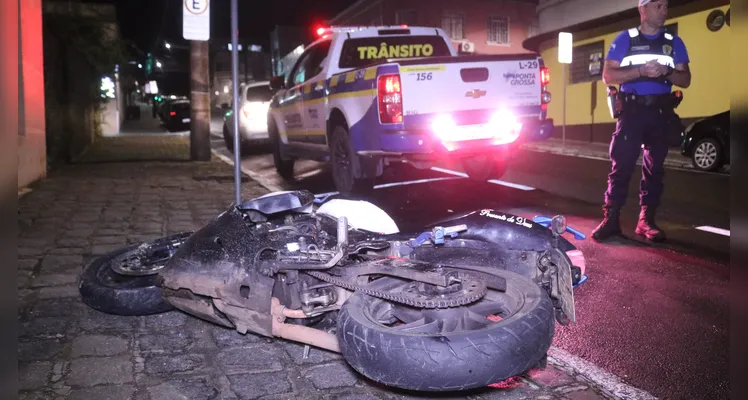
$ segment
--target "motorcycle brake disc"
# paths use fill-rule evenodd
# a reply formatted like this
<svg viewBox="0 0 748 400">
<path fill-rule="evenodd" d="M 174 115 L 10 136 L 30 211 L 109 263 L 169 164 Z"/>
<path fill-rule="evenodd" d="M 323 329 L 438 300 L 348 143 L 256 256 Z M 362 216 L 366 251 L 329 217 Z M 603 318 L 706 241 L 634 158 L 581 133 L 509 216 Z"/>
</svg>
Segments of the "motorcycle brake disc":
<svg viewBox="0 0 748 400">
<path fill-rule="evenodd" d="M 147 258 L 141 248 L 135 251 L 126 253 L 114 258 L 111 262 L 111 268 L 118 274 L 129 276 L 144 276 L 156 274 L 166 266 L 166 259 L 161 262 L 143 262 Z"/>
</svg>

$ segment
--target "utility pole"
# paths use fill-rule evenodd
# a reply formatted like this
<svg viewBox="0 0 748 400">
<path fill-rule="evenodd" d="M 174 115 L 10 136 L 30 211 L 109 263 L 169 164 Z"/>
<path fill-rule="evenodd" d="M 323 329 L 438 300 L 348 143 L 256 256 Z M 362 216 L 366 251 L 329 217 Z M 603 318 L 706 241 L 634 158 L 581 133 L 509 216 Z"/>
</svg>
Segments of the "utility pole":
<svg viewBox="0 0 748 400">
<path fill-rule="evenodd" d="M 211 157 L 210 140 L 210 96 L 209 92 L 210 88 L 209 81 L 209 46 L 207 41 L 190 40 L 191 86 L 191 102 L 190 157 L 192 161 L 209 161 Z"/>
</svg>

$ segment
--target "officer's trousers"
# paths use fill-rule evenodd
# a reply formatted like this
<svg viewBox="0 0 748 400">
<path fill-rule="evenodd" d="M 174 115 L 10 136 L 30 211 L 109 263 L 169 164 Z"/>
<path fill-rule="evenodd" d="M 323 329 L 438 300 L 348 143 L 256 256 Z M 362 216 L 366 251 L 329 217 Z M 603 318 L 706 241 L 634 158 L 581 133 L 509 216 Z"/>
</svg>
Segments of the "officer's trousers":
<svg viewBox="0 0 748 400">
<path fill-rule="evenodd" d="M 640 205 L 655 207 L 659 205 L 663 189 L 664 163 L 669 147 L 669 135 L 673 113 L 672 109 L 664 109 L 639 105 L 627 105 L 619 119 L 609 147 L 609 155 L 612 162 L 612 169 L 608 177 L 608 187 L 605 194 L 605 201 L 606 205 L 622 207 L 626 202 L 630 181 L 640 154 L 643 150 L 642 174 L 639 193 Z"/>
</svg>

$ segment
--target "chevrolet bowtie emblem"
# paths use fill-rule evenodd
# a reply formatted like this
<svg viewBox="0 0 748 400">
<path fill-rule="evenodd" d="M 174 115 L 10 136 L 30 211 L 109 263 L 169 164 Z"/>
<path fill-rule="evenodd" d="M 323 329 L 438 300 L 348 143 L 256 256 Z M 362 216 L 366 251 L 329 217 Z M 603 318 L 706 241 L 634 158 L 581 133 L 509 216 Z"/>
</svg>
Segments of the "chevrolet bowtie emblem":
<svg viewBox="0 0 748 400">
<path fill-rule="evenodd" d="M 476 89 L 473 90 L 468 92 L 466 92 L 465 97 L 470 97 L 476 99 L 480 97 L 484 96 L 488 93 L 487 92 L 482 90 Z"/>
</svg>

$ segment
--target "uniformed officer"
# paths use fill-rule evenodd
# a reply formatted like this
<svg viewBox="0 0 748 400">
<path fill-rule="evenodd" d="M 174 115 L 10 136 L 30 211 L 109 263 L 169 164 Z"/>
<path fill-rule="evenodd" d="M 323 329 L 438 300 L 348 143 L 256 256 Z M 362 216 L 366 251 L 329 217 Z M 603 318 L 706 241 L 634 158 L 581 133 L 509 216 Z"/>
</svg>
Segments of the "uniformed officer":
<svg viewBox="0 0 748 400">
<path fill-rule="evenodd" d="M 672 84 L 686 89 L 691 83 L 689 59 L 685 45 L 678 36 L 665 32 L 664 26 L 668 11 L 668 0 L 639 0 L 640 26 L 620 33 L 611 44 L 604 66 L 603 79 L 606 85 L 620 85 L 620 93 L 623 105 L 610 146 L 609 153 L 612 165 L 604 198 L 604 219 L 593 232 L 592 237 L 599 241 L 621 233 L 619 222 L 620 211 L 626 201 L 630 180 L 643 145 L 644 150 L 640 191 L 641 210 L 635 233 L 653 241 L 665 240 L 665 234 L 655 223 L 655 212 L 660 203 L 663 187 L 664 161 L 668 153 L 670 132 L 673 128 L 672 121 L 680 123 L 673 111 Z"/>
</svg>

